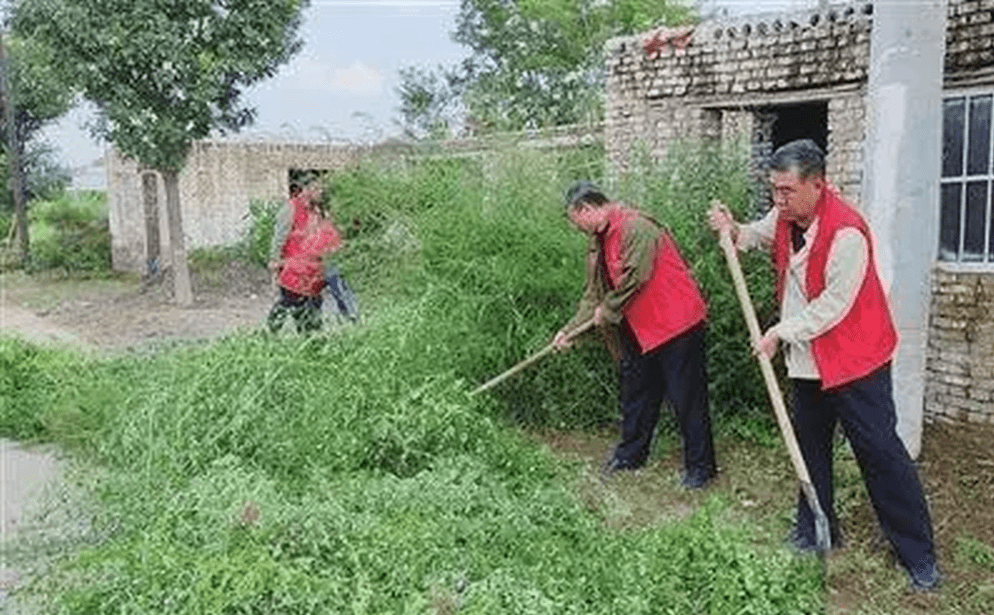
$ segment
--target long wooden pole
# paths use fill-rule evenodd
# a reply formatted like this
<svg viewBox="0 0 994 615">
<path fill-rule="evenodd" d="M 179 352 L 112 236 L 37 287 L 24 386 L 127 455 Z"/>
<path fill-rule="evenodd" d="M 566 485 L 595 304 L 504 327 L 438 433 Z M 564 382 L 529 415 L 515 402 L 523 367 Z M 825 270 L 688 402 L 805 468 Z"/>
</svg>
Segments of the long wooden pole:
<svg viewBox="0 0 994 615">
<path fill-rule="evenodd" d="M 551 343 L 532 355 L 513 366 L 504 372 L 493 378 L 471 392 L 472 396 L 491 388 L 523 370 L 554 350 L 555 345 Z M 579 326 L 569 334 L 568 339 L 571 339 L 591 328 L 594 323 L 592 318 Z"/>
<path fill-rule="evenodd" d="M 830 528 L 826 514 L 820 504 L 798 444 L 770 359 L 761 353 L 756 354 L 770 399 L 793 466 L 800 482 L 800 486 L 805 498 L 814 514 L 816 539 L 819 550 L 823 552 L 831 548 Z M 719 242 L 724 253 L 748 329 L 754 347 L 762 337 L 758 321 L 732 239 L 727 229 L 720 233 Z"/>
</svg>

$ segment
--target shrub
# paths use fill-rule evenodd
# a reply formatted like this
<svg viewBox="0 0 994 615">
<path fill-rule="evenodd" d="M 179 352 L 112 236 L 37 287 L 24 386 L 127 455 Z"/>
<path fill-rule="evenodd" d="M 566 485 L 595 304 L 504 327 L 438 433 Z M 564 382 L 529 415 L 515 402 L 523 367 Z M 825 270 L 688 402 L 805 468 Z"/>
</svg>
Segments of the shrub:
<svg viewBox="0 0 994 615">
<path fill-rule="evenodd" d="M 272 238 L 274 233 L 275 221 L 280 209 L 286 205 L 280 201 L 272 201 L 252 200 L 249 205 L 249 210 L 246 216 L 249 223 L 241 245 L 245 258 L 250 262 L 264 267 L 268 266 Z"/>
<path fill-rule="evenodd" d="M 653 161 L 647 155 L 635 156 L 628 172 L 616 181 L 621 198 L 646 210 L 670 228 L 708 303 L 709 319 L 707 342 L 709 385 L 713 409 L 717 413 L 767 414 L 768 402 L 765 386 L 752 353 L 741 310 L 722 251 L 707 222 L 706 212 L 713 200 L 718 199 L 728 205 L 739 220 L 752 220 L 758 215 L 754 181 L 749 173 L 749 151 L 746 142 L 720 144 L 672 143 L 668 155 L 663 161 Z M 749 289 L 761 326 L 770 322 L 778 310 L 774 303 L 772 277 L 767 256 L 754 252 L 739 255 Z"/>
<path fill-rule="evenodd" d="M 32 225 L 30 229 L 32 264 L 35 269 L 59 269 L 68 274 L 104 274 L 111 270 L 111 241 L 106 204 L 106 193 L 91 191 L 78 194 L 64 193 L 56 200 L 35 202 L 30 209 Z"/>
</svg>

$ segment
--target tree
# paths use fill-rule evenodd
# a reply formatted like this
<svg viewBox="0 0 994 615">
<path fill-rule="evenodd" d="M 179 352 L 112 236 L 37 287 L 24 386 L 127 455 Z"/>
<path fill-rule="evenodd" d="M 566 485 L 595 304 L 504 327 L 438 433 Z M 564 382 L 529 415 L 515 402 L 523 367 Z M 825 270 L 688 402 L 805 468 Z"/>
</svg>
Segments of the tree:
<svg viewBox="0 0 994 615">
<path fill-rule="evenodd" d="M 509 130 L 576 123 L 600 119 L 602 115 L 603 46 L 610 37 L 645 31 L 655 26 L 687 24 L 695 17 L 693 9 L 677 0 L 462 0 L 452 39 L 469 48 L 471 54 L 460 66 L 431 72 L 408 69 L 402 71 L 399 92 L 403 125 L 414 130 L 439 123 L 457 102 L 464 106 L 468 119 L 485 130 Z"/>
<path fill-rule="evenodd" d="M 459 71 L 440 66 L 434 70 L 418 67 L 401 68 L 399 72 L 401 83 L 396 90 L 402 101 L 400 106 L 401 119 L 399 123 L 402 127 L 406 136 L 418 139 L 426 138 L 438 139 L 450 136 L 453 126 L 458 123 L 462 108 L 460 98 L 465 82 Z"/>
<path fill-rule="evenodd" d="M 165 188 L 176 302 L 185 305 L 193 303 L 180 210 L 178 179 L 193 140 L 238 130 L 253 121 L 256 110 L 241 105 L 242 90 L 275 74 L 304 44 L 297 36 L 307 0 L 15 0 L 13 26 L 25 38 L 37 39 L 60 51 L 63 67 L 88 100 L 95 104 L 99 118 L 94 131 L 124 154 L 161 173 Z"/>
<path fill-rule="evenodd" d="M 31 196 L 31 187 L 38 184 L 30 175 L 34 163 L 44 156 L 43 149 L 33 142 L 39 130 L 68 111 L 72 103 L 73 91 L 54 67 L 52 50 L 39 42 L 4 35 L 0 41 L 0 97 L 0 115 L 3 119 L 5 138 L 0 140 L 0 147 L 6 164 L 3 176 L 12 188 L 1 201 L 7 210 L 12 206 L 15 216 L 22 263 L 26 261 L 29 253 L 29 240 L 26 202 Z"/>
</svg>

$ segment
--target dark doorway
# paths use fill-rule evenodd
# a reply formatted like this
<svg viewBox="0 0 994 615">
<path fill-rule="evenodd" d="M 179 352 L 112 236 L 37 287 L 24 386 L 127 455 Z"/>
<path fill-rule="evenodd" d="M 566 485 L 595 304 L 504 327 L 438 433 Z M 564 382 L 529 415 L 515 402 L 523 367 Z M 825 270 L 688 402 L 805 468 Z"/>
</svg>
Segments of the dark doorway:
<svg viewBox="0 0 994 615">
<path fill-rule="evenodd" d="M 772 127 L 771 142 L 773 150 L 786 143 L 797 139 L 808 138 L 813 140 L 821 147 L 823 151 L 827 151 L 828 127 L 828 109 L 827 102 L 815 102 L 773 106 L 766 110 L 776 116 Z"/>
</svg>

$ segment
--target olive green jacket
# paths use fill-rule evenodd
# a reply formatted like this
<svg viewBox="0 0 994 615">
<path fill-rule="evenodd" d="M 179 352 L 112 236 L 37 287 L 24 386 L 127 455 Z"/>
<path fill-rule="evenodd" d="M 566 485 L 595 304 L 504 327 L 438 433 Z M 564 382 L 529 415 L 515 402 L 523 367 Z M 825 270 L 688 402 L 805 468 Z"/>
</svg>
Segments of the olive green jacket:
<svg viewBox="0 0 994 615">
<path fill-rule="evenodd" d="M 624 230 L 622 275 L 617 286 L 612 288 L 609 283 L 602 253 L 602 234 L 589 233 L 586 255 L 586 279 L 584 289 L 575 314 L 562 330 L 568 334 L 592 318 L 596 307 L 601 305 L 606 324 L 603 332 L 613 355 L 616 349 L 610 344 L 616 344 L 617 329 L 622 324 L 624 307 L 644 283 L 650 279 L 655 261 L 657 240 L 663 231 L 660 225 L 642 213 L 629 219 Z"/>
</svg>

